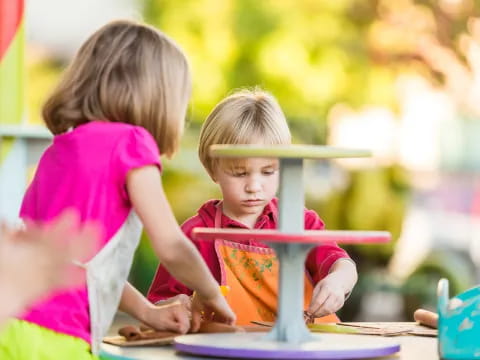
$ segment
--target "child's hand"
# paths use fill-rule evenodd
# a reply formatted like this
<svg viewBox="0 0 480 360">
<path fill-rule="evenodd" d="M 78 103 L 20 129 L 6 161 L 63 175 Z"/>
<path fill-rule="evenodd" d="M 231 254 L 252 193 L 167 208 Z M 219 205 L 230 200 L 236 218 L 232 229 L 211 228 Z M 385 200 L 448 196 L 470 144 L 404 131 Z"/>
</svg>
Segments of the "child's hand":
<svg viewBox="0 0 480 360">
<path fill-rule="evenodd" d="M 225 298 L 221 293 L 219 289 L 213 298 L 207 299 L 203 298 L 195 293 L 192 300 L 192 313 L 191 332 L 198 332 L 202 318 L 209 321 L 213 320 L 231 325 L 235 324 L 236 317 L 227 302 Z"/>
<path fill-rule="evenodd" d="M 179 303 L 183 305 L 190 313 L 191 310 L 192 298 L 189 296 L 185 294 L 179 294 L 177 295 L 172 297 L 164 300 L 161 300 L 155 303 L 155 305 L 160 306 L 167 305 L 173 303 Z"/>
<path fill-rule="evenodd" d="M 345 299 L 345 288 L 339 284 L 338 279 L 328 275 L 325 278 L 318 282 L 313 291 L 312 299 L 309 308 L 307 312 L 314 317 L 322 317 L 336 312 L 344 305 Z"/>
<path fill-rule="evenodd" d="M 11 300 L 17 302 L 17 309 L 11 311 L 18 311 L 24 306 L 37 299 L 49 291 L 63 287 L 80 285 L 85 281 L 84 269 L 72 264 L 72 259 L 82 261 L 91 256 L 98 242 L 99 232 L 97 227 L 90 224 L 80 227 L 78 215 L 68 210 L 48 224 L 43 225 L 27 222 L 26 227 L 20 230 L 15 230 L 3 224 L 0 229 L 0 285 L 2 294 L 10 294 Z M 9 299 L 2 299 L 8 303 Z"/>
<path fill-rule="evenodd" d="M 166 330 L 182 334 L 187 333 L 190 328 L 190 312 L 179 300 L 165 305 L 155 305 L 151 304 L 142 318 L 142 322 L 158 331 Z"/>
</svg>

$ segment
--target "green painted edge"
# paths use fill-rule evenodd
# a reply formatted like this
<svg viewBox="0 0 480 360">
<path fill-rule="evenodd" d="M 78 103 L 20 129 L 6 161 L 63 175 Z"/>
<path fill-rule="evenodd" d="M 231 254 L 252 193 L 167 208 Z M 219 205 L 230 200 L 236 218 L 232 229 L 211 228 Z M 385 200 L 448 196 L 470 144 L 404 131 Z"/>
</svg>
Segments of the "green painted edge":
<svg viewBox="0 0 480 360">
<path fill-rule="evenodd" d="M 24 56 L 24 22 L 23 19 L 16 33 L 0 64 L 0 124 L 22 124 L 25 102 L 24 85 L 25 79 Z"/>
<path fill-rule="evenodd" d="M 339 333 L 351 334 L 355 334 L 359 332 L 359 330 L 357 329 L 344 326 L 336 324 L 331 324 L 326 323 L 322 324 L 309 324 L 307 325 L 310 331 L 315 332 Z"/>
<path fill-rule="evenodd" d="M 98 356 L 100 360 L 134 360 L 134 358 L 130 357 L 126 357 L 121 355 L 117 355 L 109 353 L 103 350 L 101 350 Z"/>
<path fill-rule="evenodd" d="M 228 157 L 232 158 L 239 157 L 260 157 L 291 158 L 324 159 L 331 158 L 348 158 L 369 157 L 372 155 L 371 151 L 362 149 L 350 149 L 316 145 L 261 146 L 255 145 L 212 145 L 210 148 L 210 155 L 214 157 Z"/>
</svg>

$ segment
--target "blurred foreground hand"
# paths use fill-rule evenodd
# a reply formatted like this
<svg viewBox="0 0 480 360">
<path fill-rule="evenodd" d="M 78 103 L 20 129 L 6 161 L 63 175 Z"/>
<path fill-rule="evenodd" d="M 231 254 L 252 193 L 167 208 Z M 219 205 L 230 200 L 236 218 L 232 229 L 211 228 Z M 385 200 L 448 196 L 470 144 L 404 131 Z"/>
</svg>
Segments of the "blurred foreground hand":
<svg viewBox="0 0 480 360">
<path fill-rule="evenodd" d="M 47 224 L 40 224 L 29 221 L 25 221 L 25 227 L 21 229 L 14 229 L 3 223 L 0 226 L 0 325 L 8 318 L 24 310 L 28 305 L 53 291 L 63 288 L 78 286 L 85 282 L 84 268 L 74 265 L 74 261 L 83 263 L 93 255 L 99 244 L 100 228 L 92 223 L 80 225 L 78 215 L 73 210 L 67 210 L 55 219 Z"/>
</svg>

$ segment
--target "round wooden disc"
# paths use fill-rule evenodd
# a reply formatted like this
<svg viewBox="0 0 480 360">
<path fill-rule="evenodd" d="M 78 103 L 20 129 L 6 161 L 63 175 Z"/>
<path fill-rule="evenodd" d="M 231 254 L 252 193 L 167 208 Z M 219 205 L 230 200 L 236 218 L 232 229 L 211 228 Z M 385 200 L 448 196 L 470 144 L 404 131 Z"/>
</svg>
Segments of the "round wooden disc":
<svg viewBox="0 0 480 360">
<path fill-rule="evenodd" d="M 362 244 L 385 243 L 390 241 L 391 237 L 390 233 L 385 231 L 346 231 L 324 230 L 307 230 L 298 234 L 292 234 L 281 232 L 277 230 L 253 229 L 223 228 L 195 228 L 192 233 L 193 239 L 208 240 L 222 239 L 241 242 L 253 239 L 260 241 L 280 243 L 294 243 L 317 244 L 332 242 L 346 244 Z"/>
<path fill-rule="evenodd" d="M 312 334 L 312 340 L 296 344 L 265 340 L 265 334 L 259 333 L 224 333 L 222 334 L 204 334 L 184 335 L 175 338 L 175 350 L 191 354 L 216 357 L 260 359 L 359 359 L 386 356 L 400 351 L 400 345 L 391 339 L 369 336 L 337 334 Z"/>
</svg>

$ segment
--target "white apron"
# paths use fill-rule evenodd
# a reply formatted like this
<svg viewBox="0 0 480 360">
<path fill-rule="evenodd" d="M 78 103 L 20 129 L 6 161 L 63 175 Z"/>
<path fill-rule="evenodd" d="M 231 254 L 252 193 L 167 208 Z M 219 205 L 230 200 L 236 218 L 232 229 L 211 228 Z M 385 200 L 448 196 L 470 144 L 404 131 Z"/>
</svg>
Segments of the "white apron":
<svg viewBox="0 0 480 360">
<path fill-rule="evenodd" d="M 86 270 L 86 274 L 90 315 L 91 335 L 91 350 L 93 354 L 98 355 L 98 354 L 103 337 L 107 334 L 119 305 L 122 293 L 128 277 L 133 260 L 134 253 L 139 243 L 142 228 L 142 224 L 134 211 L 132 210 L 124 223 L 114 236 L 110 240 L 90 261 L 83 265 Z"/>
</svg>

